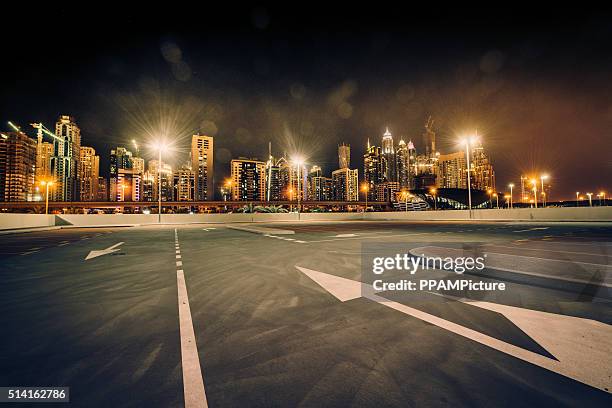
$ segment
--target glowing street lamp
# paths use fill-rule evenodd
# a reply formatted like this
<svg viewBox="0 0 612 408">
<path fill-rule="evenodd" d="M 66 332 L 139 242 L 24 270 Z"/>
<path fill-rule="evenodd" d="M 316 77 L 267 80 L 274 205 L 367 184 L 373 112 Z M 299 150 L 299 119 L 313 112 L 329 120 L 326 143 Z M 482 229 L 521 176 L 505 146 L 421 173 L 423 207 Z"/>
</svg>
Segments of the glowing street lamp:
<svg viewBox="0 0 612 408">
<path fill-rule="evenodd" d="M 604 206 L 605 205 L 607 205 L 606 200 L 606 194 L 603 190 L 602 192 L 601 190 L 600 195 L 603 199 Z"/>
<path fill-rule="evenodd" d="M 363 183 L 362 187 L 362 191 L 364 191 L 365 197 L 365 206 L 364 213 L 367 212 L 368 204 L 368 197 L 369 187 L 367 183 Z"/>
<path fill-rule="evenodd" d="M 432 188 L 431 190 L 430 188 L 430 192 L 433 196 L 434 200 L 434 210 L 437 210 L 437 197 L 436 192 L 437 194 L 437 190 L 436 188 Z"/>
<path fill-rule="evenodd" d="M 228 195 L 229 193 L 233 200 L 232 181 L 232 180 L 228 178 L 225 182 L 225 186 L 228 190 Z M 224 201 L 227 201 L 227 195 L 224 196 Z"/>
<path fill-rule="evenodd" d="M 585 194 L 588 196 L 589 202 L 589 206 L 592 206 L 592 192 L 591 194 L 590 192 Z"/>
<path fill-rule="evenodd" d="M 493 191 L 492 189 L 488 189 L 487 192 L 489 196 L 489 207 L 492 208 L 492 195 Z"/>
<path fill-rule="evenodd" d="M 514 185 L 515 184 L 511 183 L 508 185 L 510 189 L 509 206 L 509 208 L 513 208 L 513 189 Z"/>
<path fill-rule="evenodd" d="M 45 186 L 46 193 L 45 194 L 45 214 L 48 215 L 48 207 L 49 191 L 49 187 L 53 185 L 54 183 L 51 181 L 44 180 L 39 183 L 44 186 Z"/>
<path fill-rule="evenodd" d="M 577 190 L 576 195 L 576 207 L 578 207 L 579 203 L 579 193 Z"/>
</svg>

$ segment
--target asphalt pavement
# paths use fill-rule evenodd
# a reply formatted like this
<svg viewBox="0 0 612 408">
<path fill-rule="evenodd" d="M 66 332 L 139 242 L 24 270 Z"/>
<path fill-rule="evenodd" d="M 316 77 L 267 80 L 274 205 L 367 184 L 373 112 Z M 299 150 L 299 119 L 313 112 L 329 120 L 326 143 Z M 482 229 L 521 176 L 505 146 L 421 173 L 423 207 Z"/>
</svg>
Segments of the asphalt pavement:
<svg viewBox="0 0 612 408">
<path fill-rule="evenodd" d="M 210 407 L 304 407 L 509 406 L 610 406 L 612 350 L 610 285 L 612 249 L 610 224 L 590 223 L 332 222 L 256 224 L 265 230 L 256 233 L 207 224 L 52 230 L 0 236 L 0 324 L 0 386 L 70 386 L 72 407 L 181 407 L 202 389 Z M 350 295 L 351 282 L 364 281 L 363 261 L 387 245 L 442 251 L 470 248 L 489 254 L 492 264 L 475 278 L 508 284 L 506 292 L 462 300 L 439 293 L 423 293 L 417 298 L 406 298 L 390 292 Z M 196 347 L 190 355 L 189 330 L 192 326 Z M 431 271 L 431 277 L 446 276 L 447 271 Z M 181 275 L 188 295 L 181 299 Z M 283 229 L 294 234 L 274 233 Z"/>
</svg>

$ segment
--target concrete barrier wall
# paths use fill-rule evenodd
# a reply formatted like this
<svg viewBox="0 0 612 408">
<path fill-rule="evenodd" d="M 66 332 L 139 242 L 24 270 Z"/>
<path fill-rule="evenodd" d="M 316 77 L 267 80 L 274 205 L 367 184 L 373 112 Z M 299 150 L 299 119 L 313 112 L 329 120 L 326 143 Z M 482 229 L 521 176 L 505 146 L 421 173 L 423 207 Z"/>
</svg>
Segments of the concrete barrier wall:
<svg viewBox="0 0 612 408">
<path fill-rule="evenodd" d="M 5 230 L 29 228 L 37 228 L 54 226 L 55 224 L 53 215 L 36 214 L 21 214 L 5 213 L 0 215 L 0 230 Z"/>
<path fill-rule="evenodd" d="M 154 214 L 95 214 L 85 215 L 81 214 L 51 215 L 19 214 L 0 214 L 0 230 L 56 226 L 79 226 L 90 227 L 94 226 L 121 225 L 154 224 L 158 222 L 158 216 Z M 612 222 L 612 206 L 608 207 L 578 207 L 535 209 L 499 209 L 473 210 L 472 220 L 485 221 L 605 221 Z M 299 215 L 299 221 L 309 221 L 403 220 L 410 221 L 466 221 L 470 220 L 468 210 L 459 210 L 455 211 L 391 212 L 353 213 L 303 213 Z M 294 213 L 262 214 L 162 214 L 162 223 L 168 224 L 205 223 L 262 222 L 287 222 L 298 221 L 298 214 Z"/>
</svg>

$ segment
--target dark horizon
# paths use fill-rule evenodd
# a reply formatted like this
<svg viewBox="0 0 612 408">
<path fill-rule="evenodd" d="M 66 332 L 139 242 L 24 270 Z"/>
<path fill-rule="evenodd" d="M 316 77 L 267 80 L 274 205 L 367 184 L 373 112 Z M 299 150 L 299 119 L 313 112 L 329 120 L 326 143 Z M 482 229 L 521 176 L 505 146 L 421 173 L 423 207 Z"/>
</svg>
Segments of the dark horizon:
<svg viewBox="0 0 612 408">
<path fill-rule="evenodd" d="M 366 139 L 378 144 L 387 125 L 396 139 L 411 139 L 422 152 L 423 122 L 432 115 L 440 152 L 457 151 L 456 142 L 461 133 L 477 130 L 496 169 L 498 191 L 511 182 L 518 183 L 520 175 L 544 171 L 552 176 L 552 199 L 572 199 L 576 191 L 606 189 L 612 164 L 609 157 L 612 123 L 609 74 L 612 70 L 610 15 L 598 10 L 587 12 L 556 8 L 554 13 L 520 6 L 503 12 L 447 9 L 445 13 L 420 8 L 409 14 L 394 8 L 375 10 L 353 6 L 349 9 L 297 8 L 265 5 L 241 9 L 219 6 L 196 10 L 189 8 L 166 10 L 152 15 L 135 6 L 89 11 L 67 7 L 42 6 L 35 14 L 18 9 L 2 22 L 8 35 L 2 39 L 5 59 L 0 108 L 3 121 L 12 120 L 32 136 L 36 133 L 27 124 L 39 120 L 52 129 L 59 114 L 73 115 L 82 131 L 82 145 L 94 147 L 101 158 L 100 173 L 107 177 L 109 149 L 136 139 L 143 145 L 154 134 L 165 131 L 177 137 L 181 151 L 173 158 L 175 164 L 186 159 L 191 132 L 202 131 L 215 137 L 215 182 L 220 182 L 229 172 L 229 160 L 242 156 L 265 158 L 270 140 L 275 155 L 299 151 L 329 174 L 337 167 L 336 145 L 344 142 L 351 145 L 351 167 L 362 171 Z"/>
</svg>

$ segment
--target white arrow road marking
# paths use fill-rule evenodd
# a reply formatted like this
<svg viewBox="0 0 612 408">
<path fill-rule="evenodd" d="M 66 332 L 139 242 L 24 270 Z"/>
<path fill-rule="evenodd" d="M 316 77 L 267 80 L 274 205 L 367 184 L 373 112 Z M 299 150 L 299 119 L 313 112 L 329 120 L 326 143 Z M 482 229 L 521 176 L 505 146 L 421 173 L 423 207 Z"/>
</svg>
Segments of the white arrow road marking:
<svg viewBox="0 0 612 408">
<path fill-rule="evenodd" d="M 559 315 L 485 302 L 468 302 L 472 305 L 501 313 L 532 337 L 558 359 L 549 358 L 438 317 L 377 295 L 370 285 L 297 266 L 295 267 L 331 294 L 342 302 L 363 297 L 446 330 L 527 362 L 599 389 L 609 392 L 612 388 L 612 357 L 609 352 L 612 348 L 612 327 L 594 320 Z"/>
<path fill-rule="evenodd" d="M 106 249 L 100 250 L 96 250 L 90 251 L 88 255 L 86 256 L 85 260 L 87 260 L 98 257 L 99 256 L 106 255 L 120 250 L 121 249 L 117 248 L 119 246 L 123 244 L 124 244 L 124 242 L 120 242 Z"/>
</svg>

